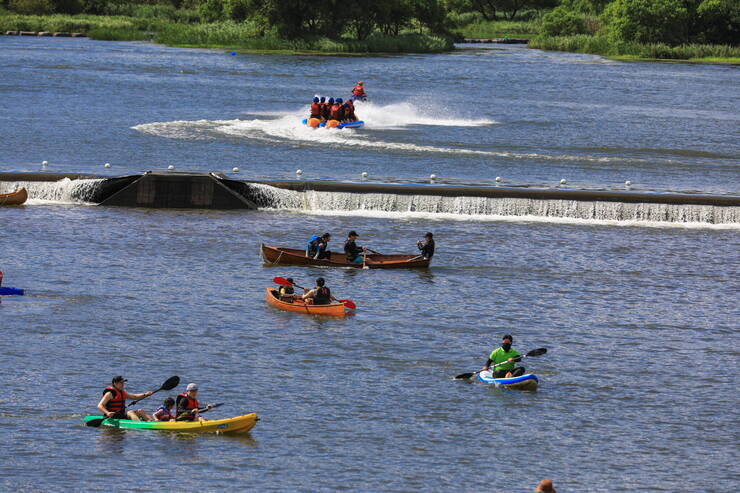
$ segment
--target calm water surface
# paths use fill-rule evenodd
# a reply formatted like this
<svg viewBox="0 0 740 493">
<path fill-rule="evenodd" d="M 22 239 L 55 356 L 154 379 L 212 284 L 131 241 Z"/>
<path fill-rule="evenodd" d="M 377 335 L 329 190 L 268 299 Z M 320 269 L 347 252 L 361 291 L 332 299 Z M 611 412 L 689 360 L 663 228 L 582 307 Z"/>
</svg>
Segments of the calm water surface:
<svg viewBox="0 0 740 493">
<path fill-rule="evenodd" d="M 1 265 L 7 286 L 27 288 L 26 297 L 4 297 L 0 306 L 1 437 L 6 449 L 0 464 L 0 489 L 14 491 L 151 490 L 176 487 L 200 491 L 531 491 L 541 478 L 551 477 L 559 491 L 731 491 L 738 485 L 738 347 L 740 236 L 737 229 L 476 220 L 434 215 L 305 214 L 282 211 L 228 212 L 122 209 L 37 200 L 24 207 L 0 210 Z M 500 175 L 521 183 L 548 184 L 565 177 L 581 187 L 616 187 L 628 178 L 640 188 L 738 193 L 738 69 L 733 67 L 613 63 L 596 57 L 510 48 L 466 50 L 447 55 L 374 58 L 237 56 L 203 50 L 179 50 L 144 44 L 0 37 L 1 112 L 0 171 L 36 170 L 45 158 L 55 171 L 124 175 L 174 165 L 183 170 L 226 171 L 239 165 L 241 178 L 290 177 L 299 166 L 312 178 L 355 179 L 365 170 L 377 181 L 421 181 L 433 171 L 450 183 L 485 183 Z M 171 374 L 200 384 L 202 402 L 226 402 L 211 418 L 257 412 L 262 420 L 245 436 L 199 436 L 87 428 L 80 417 L 93 413 L 101 390 L 115 374 L 126 374 L 131 392 L 154 390 Z M 409 251 L 426 230 L 434 230 L 439 249 L 430 270 L 392 272 L 263 266 L 258 244 L 301 245 L 312 232 L 334 231 L 337 244 L 349 229 L 357 229 L 370 247 L 381 252 Z M 357 302 L 357 314 L 342 321 L 274 311 L 263 302 L 263 290 L 274 276 L 291 276 L 305 286 L 321 274 L 337 296 Z M 364 132 L 317 134 L 295 125 L 307 96 L 317 92 L 343 94 L 360 77 L 373 97 Z M 548 355 L 521 363 L 541 377 L 537 393 L 505 391 L 451 380 L 455 374 L 478 369 L 505 332 L 512 332 L 519 351 L 548 347 Z M 167 394 L 162 392 L 141 404 L 151 412 Z"/>
</svg>

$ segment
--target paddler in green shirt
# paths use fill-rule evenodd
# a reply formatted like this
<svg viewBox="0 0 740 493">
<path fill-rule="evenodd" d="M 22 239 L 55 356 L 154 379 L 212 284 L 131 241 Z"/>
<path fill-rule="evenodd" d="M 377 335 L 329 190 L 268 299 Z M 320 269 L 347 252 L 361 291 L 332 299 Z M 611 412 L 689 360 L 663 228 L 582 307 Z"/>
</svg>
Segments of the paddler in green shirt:
<svg viewBox="0 0 740 493">
<path fill-rule="evenodd" d="M 521 359 L 519 353 L 511 347 L 513 342 L 513 338 L 509 333 L 502 337 L 501 347 L 497 348 L 491 352 L 487 361 L 482 371 L 488 371 L 491 366 L 494 366 L 493 371 L 493 378 L 497 378 L 514 377 L 522 375 L 525 371 L 524 367 L 515 368 L 515 363 Z M 499 366 L 495 366 L 500 363 L 504 363 Z"/>
</svg>

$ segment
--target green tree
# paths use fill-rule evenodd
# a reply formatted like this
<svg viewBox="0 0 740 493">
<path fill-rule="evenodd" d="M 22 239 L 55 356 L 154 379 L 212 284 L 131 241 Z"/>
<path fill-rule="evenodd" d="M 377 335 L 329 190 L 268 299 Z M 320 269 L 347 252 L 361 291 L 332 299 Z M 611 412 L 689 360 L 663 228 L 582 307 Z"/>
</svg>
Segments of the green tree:
<svg viewBox="0 0 740 493">
<path fill-rule="evenodd" d="M 609 30 L 609 34 L 612 39 L 622 41 L 634 41 L 642 43 L 663 43 L 674 45 L 687 41 L 688 35 L 689 16 L 686 4 L 683 0 L 615 0 L 604 10 L 604 20 Z"/>
<path fill-rule="evenodd" d="M 703 41 L 710 43 L 740 45 L 740 3 L 736 0 L 705 0 L 697 7 L 697 13 Z"/>
<path fill-rule="evenodd" d="M 47 15 L 54 12 L 54 6 L 51 0 L 10 0 L 8 5 L 9 9 L 20 14 L 31 15 Z"/>
<path fill-rule="evenodd" d="M 201 19 L 205 22 L 214 22 L 226 19 L 224 0 L 204 0 L 199 4 L 198 9 Z"/>
<path fill-rule="evenodd" d="M 563 5 L 561 5 L 544 15 L 542 21 L 542 32 L 547 35 L 552 36 L 583 34 L 587 33 L 586 23 L 583 14 L 572 10 Z"/>
</svg>

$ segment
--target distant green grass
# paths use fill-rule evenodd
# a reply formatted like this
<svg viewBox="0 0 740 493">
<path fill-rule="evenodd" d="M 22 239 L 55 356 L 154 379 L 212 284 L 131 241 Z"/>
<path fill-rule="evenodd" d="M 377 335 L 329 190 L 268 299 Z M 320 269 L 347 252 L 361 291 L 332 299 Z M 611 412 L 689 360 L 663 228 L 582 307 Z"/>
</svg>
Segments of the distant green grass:
<svg viewBox="0 0 740 493">
<path fill-rule="evenodd" d="M 509 37 L 527 39 L 534 37 L 538 33 L 540 25 L 539 21 L 492 21 L 476 20 L 471 23 L 454 29 L 453 32 L 467 39 L 485 39 Z"/>
<path fill-rule="evenodd" d="M 645 60 L 666 61 L 675 60 L 710 63 L 737 63 L 737 59 L 740 58 L 740 46 L 692 44 L 672 46 L 660 43 L 644 44 L 633 42 L 614 42 L 603 36 L 586 35 L 552 37 L 540 36 L 530 40 L 529 47 L 546 50 L 596 54 L 623 60 Z"/>
</svg>

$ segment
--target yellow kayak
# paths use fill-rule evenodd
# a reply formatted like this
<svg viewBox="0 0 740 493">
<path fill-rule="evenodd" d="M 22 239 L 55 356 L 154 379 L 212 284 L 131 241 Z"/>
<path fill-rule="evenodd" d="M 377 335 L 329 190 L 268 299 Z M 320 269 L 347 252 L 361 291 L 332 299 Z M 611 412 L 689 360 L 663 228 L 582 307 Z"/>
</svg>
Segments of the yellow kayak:
<svg viewBox="0 0 740 493">
<path fill-rule="evenodd" d="M 102 421 L 102 425 L 112 427 L 131 429 L 163 430 L 181 432 L 210 432 L 223 433 L 246 432 L 252 429 L 255 425 L 259 418 L 256 413 L 251 413 L 244 415 L 225 419 L 202 421 L 141 421 L 118 419 L 106 419 Z M 84 422 L 100 419 L 102 416 L 84 416 Z"/>
</svg>

